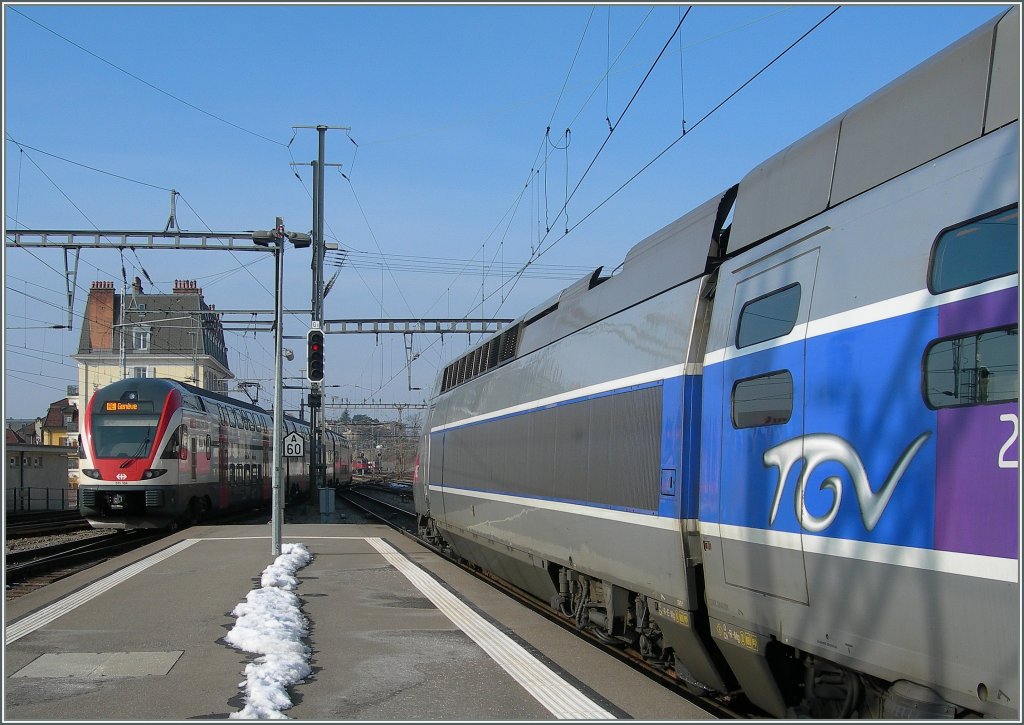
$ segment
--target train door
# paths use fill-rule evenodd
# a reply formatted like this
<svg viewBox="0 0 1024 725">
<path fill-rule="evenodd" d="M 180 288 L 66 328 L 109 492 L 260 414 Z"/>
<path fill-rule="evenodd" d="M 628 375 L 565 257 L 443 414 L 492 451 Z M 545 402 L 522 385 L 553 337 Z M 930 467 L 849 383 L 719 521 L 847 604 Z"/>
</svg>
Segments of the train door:
<svg viewBox="0 0 1024 725">
<path fill-rule="evenodd" d="M 190 457 L 191 479 L 194 483 L 197 479 L 197 440 L 195 436 L 189 436 Z"/>
<path fill-rule="evenodd" d="M 819 251 L 815 249 L 778 262 L 770 257 L 735 273 L 748 275 L 735 288 L 729 340 L 724 366 L 720 506 L 723 529 L 722 552 L 726 583 L 802 603 L 808 601 L 801 532 L 803 510 L 793 504 L 803 454 L 805 339 Z"/>
</svg>

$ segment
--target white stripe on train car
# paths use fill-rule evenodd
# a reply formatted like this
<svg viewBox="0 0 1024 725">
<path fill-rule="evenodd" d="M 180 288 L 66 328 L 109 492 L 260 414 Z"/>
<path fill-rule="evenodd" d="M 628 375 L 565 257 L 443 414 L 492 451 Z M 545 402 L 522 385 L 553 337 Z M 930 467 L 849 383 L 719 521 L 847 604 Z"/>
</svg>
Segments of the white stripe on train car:
<svg viewBox="0 0 1024 725">
<path fill-rule="evenodd" d="M 1019 581 L 1018 560 L 1006 558 L 877 543 L 812 535 L 806 535 L 731 525 L 699 522 L 701 536 L 725 539 L 816 554 L 985 579 L 1014 583 Z"/>
<path fill-rule="evenodd" d="M 684 363 L 608 381 L 538 399 L 439 425 L 430 429 L 431 434 L 518 413 L 539 409 L 594 395 L 611 392 L 629 387 L 687 375 L 701 375 L 702 365 L 698 363 Z"/>
<path fill-rule="evenodd" d="M 597 505 L 589 505 L 476 490 L 455 488 L 448 486 L 430 484 L 429 491 L 447 496 L 456 495 L 515 505 L 520 508 L 527 507 L 554 511 L 576 515 L 615 521 L 648 528 L 671 530 L 680 530 L 680 519 L 667 516 L 660 516 L 654 513 L 640 513 L 604 507 Z"/>
<path fill-rule="evenodd" d="M 1018 275 L 1010 275 L 973 286 L 935 295 L 924 289 L 866 305 L 795 326 L 791 332 L 784 336 L 739 350 L 734 346 L 708 351 L 703 361 L 706 367 L 804 339 L 811 338 L 858 327 L 1016 287 L 1018 282 Z"/>
</svg>

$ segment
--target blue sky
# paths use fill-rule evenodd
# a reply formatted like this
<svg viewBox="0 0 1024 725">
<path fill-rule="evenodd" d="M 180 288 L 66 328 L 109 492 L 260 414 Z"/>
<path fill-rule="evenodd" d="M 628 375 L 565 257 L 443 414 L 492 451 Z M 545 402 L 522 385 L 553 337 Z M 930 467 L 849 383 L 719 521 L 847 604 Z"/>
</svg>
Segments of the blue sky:
<svg viewBox="0 0 1024 725">
<path fill-rule="evenodd" d="M 837 7 L 833 5 L 695 5 L 672 37 L 687 6 L 669 5 L 56 5 L 4 4 L 4 217 L 5 229 L 164 229 L 172 188 L 181 193 L 176 216 L 181 229 L 229 231 L 267 228 L 281 215 L 290 230 L 311 230 L 310 163 L 317 155 L 316 132 L 291 126 L 324 124 L 352 129 L 327 132 L 327 162 L 343 164 L 326 175 L 326 235 L 351 253 L 325 303 L 325 318 L 517 317 L 595 267 L 615 268 L 631 246 L 737 181 L 751 168 L 1007 8 L 1008 4 L 845 5 L 720 109 L 701 118 Z M 62 253 L 58 250 L 4 250 L 4 416 L 37 417 L 77 379 L 74 361 L 88 287 L 99 278 L 121 283 L 121 258 L 116 251 L 82 250 L 72 332 L 45 328 L 67 322 Z M 422 402 L 443 366 L 477 341 L 463 336 L 415 336 L 411 392 L 402 336 L 328 335 L 326 393 L 338 399 Z M 142 251 L 123 255 L 128 281 L 145 269 L 154 282 L 145 291 L 169 292 L 175 279 L 195 279 L 218 308 L 273 308 L 273 264 L 270 255 Z M 269 406 L 273 388 L 272 334 L 228 332 L 229 360 L 237 379 L 262 382 L 261 404 Z M 285 308 L 309 309 L 311 279 L 309 250 L 286 253 Z M 621 191 L 611 194 L 679 137 L 685 119 L 688 134 Z M 304 335 L 309 316 L 287 316 L 284 335 Z M 546 251 L 514 285 L 511 276 L 538 248 Z M 300 376 L 304 357 L 295 339 L 296 360 L 285 363 L 285 376 Z M 285 408 L 298 408 L 299 391 L 285 390 Z"/>
</svg>

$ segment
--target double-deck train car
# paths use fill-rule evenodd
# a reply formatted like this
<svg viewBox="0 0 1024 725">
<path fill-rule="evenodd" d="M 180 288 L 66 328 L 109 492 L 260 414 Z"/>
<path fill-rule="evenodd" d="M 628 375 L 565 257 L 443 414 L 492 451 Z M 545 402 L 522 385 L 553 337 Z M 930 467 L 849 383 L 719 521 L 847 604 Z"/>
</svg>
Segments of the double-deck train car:
<svg viewBox="0 0 1024 725">
<path fill-rule="evenodd" d="M 776 717 L 946 718 L 974 715 L 1020 719 L 1019 269 L 1020 11 L 1014 7 L 749 172 L 735 185 L 630 249 L 616 275 L 590 274 L 444 368 L 433 391 L 413 489 L 421 533 L 463 558 L 535 595 L 605 640 L 635 648 L 697 692 L 743 692 L 754 705 Z"/>
<path fill-rule="evenodd" d="M 79 488 L 79 510 L 94 528 L 161 528 L 197 521 L 208 514 L 270 504 L 272 497 L 273 453 L 273 414 L 255 405 L 172 380 L 155 378 L 130 378 L 96 390 L 87 405 L 80 447 L 82 478 Z M 324 441 L 327 484 L 351 482 L 351 452 L 344 438 L 327 430 Z M 282 492 L 287 500 L 307 494 L 310 488 L 309 458 L 282 458 Z M 283 428 L 284 435 L 295 432 L 304 438 L 309 451 L 310 424 L 286 415 Z"/>
</svg>

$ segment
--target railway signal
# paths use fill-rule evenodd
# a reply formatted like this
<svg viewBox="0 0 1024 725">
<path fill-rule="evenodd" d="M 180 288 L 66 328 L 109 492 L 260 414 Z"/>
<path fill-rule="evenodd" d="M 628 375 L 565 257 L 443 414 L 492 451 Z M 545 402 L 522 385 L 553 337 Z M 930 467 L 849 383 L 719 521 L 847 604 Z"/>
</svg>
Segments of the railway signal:
<svg viewBox="0 0 1024 725">
<path fill-rule="evenodd" d="M 318 329 L 310 329 L 307 334 L 307 379 L 311 382 L 322 382 L 324 378 L 324 335 L 322 331 Z"/>
</svg>

